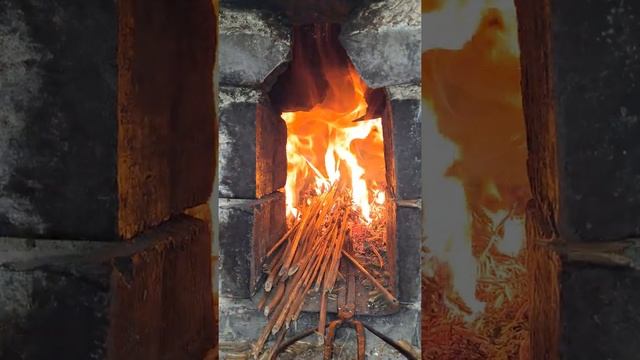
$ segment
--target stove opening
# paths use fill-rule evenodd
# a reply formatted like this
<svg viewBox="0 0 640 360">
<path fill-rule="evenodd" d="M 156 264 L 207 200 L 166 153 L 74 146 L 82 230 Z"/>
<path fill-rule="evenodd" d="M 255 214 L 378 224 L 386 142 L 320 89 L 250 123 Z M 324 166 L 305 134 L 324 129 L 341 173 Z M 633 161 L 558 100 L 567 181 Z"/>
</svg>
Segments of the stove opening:
<svg viewBox="0 0 640 360">
<path fill-rule="evenodd" d="M 338 40 L 339 25 L 316 24 L 293 27 L 293 58 L 289 68 L 274 86 L 271 95 L 272 102 L 285 121 L 287 129 L 287 177 L 285 187 L 288 231 L 267 253 L 265 291 L 265 314 L 276 311 L 289 312 L 274 327 L 285 325 L 304 311 L 338 312 L 340 295 L 348 285 L 344 261 L 348 260 L 360 270 L 355 275 L 355 311 L 359 314 L 387 314 L 396 310 L 394 240 L 390 239 L 386 230 L 388 218 L 388 194 L 383 133 L 383 112 L 385 96 L 383 91 L 369 89 L 361 78 Z M 289 296 L 279 299 L 281 292 L 286 292 Z"/>
</svg>

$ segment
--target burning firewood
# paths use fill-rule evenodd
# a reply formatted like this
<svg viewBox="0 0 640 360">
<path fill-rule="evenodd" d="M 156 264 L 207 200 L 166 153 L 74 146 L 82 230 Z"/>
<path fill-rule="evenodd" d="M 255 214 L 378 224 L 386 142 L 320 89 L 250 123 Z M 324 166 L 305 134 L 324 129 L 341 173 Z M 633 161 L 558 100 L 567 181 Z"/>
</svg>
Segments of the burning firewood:
<svg viewBox="0 0 640 360">
<path fill-rule="evenodd" d="M 326 322 L 327 303 L 339 278 L 340 263 L 345 253 L 343 249 L 346 239 L 350 237 L 351 225 L 359 216 L 353 208 L 349 194 L 339 183 L 335 183 L 325 193 L 311 198 L 307 205 L 301 209 L 296 220 L 289 230 L 268 250 L 264 270 L 268 275 L 264 285 L 265 292 L 264 297 L 260 302 L 264 307 L 264 313 L 268 320 L 260 336 L 254 346 L 253 353 L 256 358 L 260 355 L 269 336 L 278 334 L 280 339 L 288 328 L 291 322 L 297 320 L 303 308 L 307 295 L 311 291 L 320 292 L 320 319 L 317 332 L 324 333 Z M 379 292 L 392 304 L 396 304 L 398 300 L 353 257 L 350 261 L 377 287 Z"/>
</svg>

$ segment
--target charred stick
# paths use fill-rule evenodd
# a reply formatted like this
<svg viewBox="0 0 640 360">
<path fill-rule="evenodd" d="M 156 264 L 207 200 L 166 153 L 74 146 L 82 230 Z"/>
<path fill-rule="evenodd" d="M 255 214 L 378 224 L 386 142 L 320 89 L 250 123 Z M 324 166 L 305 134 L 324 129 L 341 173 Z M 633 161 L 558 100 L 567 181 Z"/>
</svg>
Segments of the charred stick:
<svg viewBox="0 0 640 360">
<path fill-rule="evenodd" d="M 347 252 L 343 250 L 342 253 L 346 258 L 350 260 L 355 267 L 361 272 L 376 286 L 389 302 L 395 305 L 398 304 L 398 300 L 376 279 L 353 257 Z"/>
</svg>

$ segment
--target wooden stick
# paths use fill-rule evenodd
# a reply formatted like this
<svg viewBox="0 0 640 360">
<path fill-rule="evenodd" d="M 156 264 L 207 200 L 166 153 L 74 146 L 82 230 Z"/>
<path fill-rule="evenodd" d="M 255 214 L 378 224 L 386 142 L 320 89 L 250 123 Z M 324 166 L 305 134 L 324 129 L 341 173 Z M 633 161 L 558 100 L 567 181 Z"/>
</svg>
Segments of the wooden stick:
<svg viewBox="0 0 640 360">
<path fill-rule="evenodd" d="M 297 299 L 294 305 L 294 309 L 293 314 L 290 318 L 292 321 L 297 319 L 301 311 L 304 304 L 305 297 L 311 287 L 313 283 L 313 279 L 316 277 L 324 256 L 327 247 L 325 246 L 316 257 L 315 261 L 309 276 L 307 276 L 303 282 L 304 289 L 303 296 L 299 299 Z"/>
<path fill-rule="evenodd" d="M 380 291 L 391 304 L 398 305 L 398 300 L 380 283 L 354 258 L 347 252 L 343 250 L 342 253 L 345 257 L 351 261 L 353 265 L 365 275 Z"/>
<path fill-rule="evenodd" d="M 274 252 L 287 240 L 289 236 L 297 227 L 299 223 L 295 223 L 279 240 L 275 243 L 267 253 L 266 257 L 270 257 L 272 254 Z"/>
<path fill-rule="evenodd" d="M 254 346 L 253 351 L 254 357 L 257 359 L 263 348 L 266 341 L 271 333 L 273 327 L 276 322 L 276 317 L 272 316 L 264 327 L 262 332 L 260 336 L 257 340 Z M 284 302 L 281 302 L 277 307 L 275 313 L 279 313 L 284 307 Z"/>
<path fill-rule="evenodd" d="M 320 308 L 320 316 L 318 326 L 318 333 L 322 335 L 324 339 L 325 332 L 324 329 L 325 329 L 327 313 L 327 304 L 328 298 L 327 300 L 328 295 L 326 289 L 323 287 L 321 295 Z"/>
<path fill-rule="evenodd" d="M 261 312 L 264 307 L 266 302 L 267 296 L 267 294 L 263 294 L 263 296 L 259 302 L 257 306 L 258 310 Z"/>
<path fill-rule="evenodd" d="M 276 281 L 276 276 L 279 276 L 279 270 L 281 269 L 282 265 L 282 256 L 283 258 L 282 254 L 279 258 L 279 259 L 272 269 L 271 269 L 266 281 L 265 280 L 264 288 L 266 292 L 270 292 L 272 288 L 272 287 Z"/>
<path fill-rule="evenodd" d="M 264 315 L 268 317 L 270 310 L 273 310 L 278 304 L 282 298 L 284 294 L 285 287 L 285 283 L 284 282 L 280 282 L 274 294 L 267 305 L 264 308 Z"/>
<path fill-rule="evenodd" d="M 282 276 L 287 273 L 292 262 L 301 238 L 304 234 L 303 228 L 304 229 L 311 216 L 315 211 L 314 210 L 318 203 L 319 202 L 314 202 L 309 210 L 303 213 L 303 215 L 300 226 L 293 239 L 289 244 L 290 246 L 285 256 L 283 265 L 279 272 Z"/>
<path fill-rule="evenodd" d="M 379 261 L 380 268 L 383 269 L 384 267 L 384 261 L 382 257 L 376 248 L 375 244 L 369 246 L 371 247 L 371 248 L 374 253 L 377 257 Z"/>
</svg>

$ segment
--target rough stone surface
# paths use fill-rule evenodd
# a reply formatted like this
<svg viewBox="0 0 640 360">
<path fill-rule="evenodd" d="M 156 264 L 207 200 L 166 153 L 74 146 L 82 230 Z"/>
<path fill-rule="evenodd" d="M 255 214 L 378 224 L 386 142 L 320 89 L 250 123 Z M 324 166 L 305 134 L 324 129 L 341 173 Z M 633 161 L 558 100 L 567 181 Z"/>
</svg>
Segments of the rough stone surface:
<svg viewBox="0 0 640 360">
<path fill-rule="evenodd" d="M 116 143 L 117 139 L 116 106 L 117 48 L 117 10 L 114 2 L 96 1 L 72 1 L 8 0 L 0 2 L 0 137 L 0 236 L 94 237 L 99 238 L 115 234 L 117 223 Z"/>
<path fill-rule="evenodd" d="M 219 199 L 219 238 L 220 248 L 219 287 L 221 295 L 236 298 L 249 298 L 252 293 L 262 274 L 262 262 L 270 246 L 276 242 L 286 231 L 285 197 L 283 193 L 276 192 L 258 200 Z"/>
<path fill-rule="evenodd" d="M 356 68 L 369 87 L 375 88 L 406 83 L 419 83 L 421 78 L 421 9 L 419 0 L 385 0 L 368 4 L 354 11 L 348 21 L 344 24 L 340 39 Z"/>
<path fill-rule="evenodd" d="M 214 154 L 213 74 L 215 21 L 210 0 L 199 0 L 186 4 L 167 1 L 77 1 L 9 0 L 0 2 L 0 166 L 0 236 L 32 237 L 62 239 L 113 240 L 119 237 L 129 238 L 150 226 L 155 225 L 188 207 L 207 201 L 212 189 Z"/>
<path fill-rule="evenodd" d="M 232 299 L 220 297 L 220 344 L 222 359 L 228 353 L 239 353 L 258 338 L 261 330 L 266 323 L 266 319 L 262 313 L 256 310 L 257 301 Z M 419 350 L 420 344 L 420 331 L 421 309 L 419 303 L 402 305 L 399 312 L 393 315 L 381 317 L 365 316 L 357 316 L 358 319 L 382 333 L 395 340 L 404 340 Z M 366 337 L 366 356 L 370 359 L 401 359 L 403 356 L 365 329 Z M 335 349 L 344 349 L 336 352 L 335 359 L 356 359 L 356 343 L 353 329 L 345 329 L 337 332 Z M 293 359 L 318 360 L 322 359 L 322 347 L 312 346 L 311 343 L 317 342 L 318 338 L 314 336 L 310 336 L 302 341 L 309 344 L 307 352 L 297 353 L 292 357 L 287 357 L 283 354 L 283 359 Z M 296 323 L 291 326 L 289 336 L 299 333 L 311 327 L 317 326 L 318 314 L 303 312 Z M 329 314 L 327 321 L 335 320 L 335 315 Z"/>
<path fill-rule="evenodd" d="M 637 218 L 640 213 L 640 148 L 636 146 L 640 133 L 640 103 L 636 100 L 640 95 L 640 54 L 640 38 L 634 35 L 640 31 L 640 2 L 584 1 L 585 11 L 577 12 L 569 3 L 558 0 L 546 0 L 537 5 L 521 3 L 524 9 L 519 10 L 522 40 L 528 30 L 536 40 L 529 45 L 540 49 L 523 51 L 524 77 L 531 77 L 531 90 L 525 93 L 525 97 L 534 96 L 537 101 L 526 110 L 541 117 L 539 122 L 555 123 L 555 132 L 551 134 L 557 146 L 557 174 L 559 210 L 557 214 L 559 232 L 563 238 L 575 241 L 607 241 L 640 234 L 640 223 Z M 538 7 L 539 16 L 532 16 L 527 7 Z M 538 90 L 534 87 L 536 74 L 540 78 Z M 539 39 L 548 39 L 549 44 L 543 44 Z"/>
<path fill-rule="evenodd" d="M 640 272 L 634 271 L 590 266 L 570 265 L 564 264 L 561 279 L 561 314 L 562 338 L 560 348 L 560 358 L 565 359 L 605 359 L 628 360 L 637 359 L 640 352 L 640 343 L 636 340 L 640 339 L 640 309 L 637 305 L 640 301 Z"/>
<path fill-rule="evenodd" d="M 219 57 L 218 68 L 221 84 L 228 85 L 259 86 L 278 66 L 290 60 L 291 36 L 290 29 L 280 20 L 268 12 L 262 11 L 233 9 L 222 6 L 220 13 L 219 44 Z"/>
<path fill-rule="evenodd" d="M 387 108 L 383 117 L 383 134 L 385 146 L 385 158 L 387 173 L 387 182 L 391 187 L 392 191 L 397 199 L 417 199 L 421 197 L 422 191 L 422 178 L 421 173 L 422 151 L 421 107 L 420 86 L 409 85 L 387 87 Z"/>
<path fill-rule="evenodd" d="M 395 251 L 396 264 L 396 279 L 399 301 L 411 303 L 420 301 L 421 297 L 421 260 L 422 238 L 421 209 L 410 207 L 405 207 L 392 204 L 388 207 L 387 230 L 388 239 L 395 239 L 396 246 L 395 250 L 392 247 L 389 252 L 390 256 Z"/>
<path fill-rule="evenodd" d="M 219 107 L 220 111 L 219 128 L 219 197 L 255 199 L 271 193 L 284 186 L 286 181 L 286 125 L 279 115 L 272 111 L 267 98 L 259 90 L 237 87 L 221 87 L 219 91 Z"/>
<path fill-rule="evenodd" d="M 0 294 L 0 359 L 49 359 L 53 356 L 66 359 L 185 359 L 202 358 L 213 342 L 213 319 L 209 260 L 210 236 L 205 223 L 185 216 L 175 219 L 139 236 L 131 243 L 118 243 L 58 242 L 52 245 L 48 240 L 34 241 L 15 239 L 3 239 L 0 254 L 0 284 L 3 290 Z"/>
<path fill-rule="evenodd" d="M 345 21 L 352 9 L 368 0 L 307 0 L 303 1 L 295 0 L 220 0 L 220 6 L 239 9 L 259 9 L 286 14 L 289 20 L 295 24 L 341 23 Z"/>
</svg>

